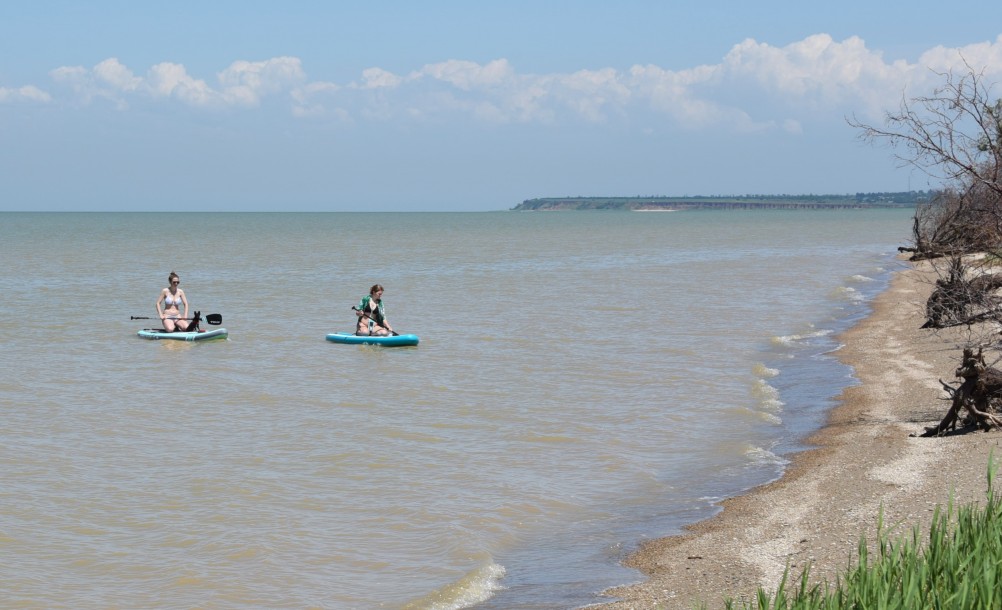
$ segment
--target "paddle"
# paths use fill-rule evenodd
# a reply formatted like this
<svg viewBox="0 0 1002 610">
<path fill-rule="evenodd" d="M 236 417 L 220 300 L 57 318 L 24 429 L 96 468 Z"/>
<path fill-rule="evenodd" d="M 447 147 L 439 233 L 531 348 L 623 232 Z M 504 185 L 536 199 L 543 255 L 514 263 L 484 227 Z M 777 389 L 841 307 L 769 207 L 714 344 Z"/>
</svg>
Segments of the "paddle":
<svg viewBox="0 0 1002 610">
<path fill-rule="evenodd" d="M 381 324 L 363 312 L 362 316 L 382 326 Z M 394 336 L 400 336 L 396 331 L 391 330 L 389 332 Z M 351 307 L 352 311 L 362 311 L 353 306 Z"/>
<path fill-rule="evenodd" d="M 215 313 L 213 314 L 208 314 L 203 318 L 205 322 L 211 325 L 220 325 L 222 322 L 222 318 L 221 314 Z M 130 316 L 130 320 L 144 320 L 159 319 L 159 318 L 139 316 Z M 191 320 L 194 318 L 174 318 L 180 320 Z"/>
</svg>

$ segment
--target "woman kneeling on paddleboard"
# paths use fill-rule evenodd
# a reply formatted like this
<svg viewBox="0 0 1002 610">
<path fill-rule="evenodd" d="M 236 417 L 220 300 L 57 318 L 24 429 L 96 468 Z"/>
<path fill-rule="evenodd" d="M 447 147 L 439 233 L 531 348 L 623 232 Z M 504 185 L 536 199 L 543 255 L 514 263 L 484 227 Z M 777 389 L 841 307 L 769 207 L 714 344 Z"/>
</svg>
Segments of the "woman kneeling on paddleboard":
<svg viewBox="0 0 1002 610">
<path fill-rule="evenodd" d="M 179 288 L 179 276 L 172 270 L 169 275 L 169 286 L 161 291 L 156 302 L 156 309 L 166 331 L 171 333 L 176 330 L 185 331 L 189 329 L 188 314 L 188 303 L 184 291 Z M 178 307 L 183 304 L 183 316 Z M 191 330 L 195 330 L 194 326 Z"/>
<path fill-rule="evenodd" d="M 356 329 L 356 336 L 387 336 L 395 333 L 386 319 L 381 297 L 384 291 L 382 285 L 376 284 L 371 287 L 369 295 L 362 298 L 358 306 L 354 308 L 359 319 Z"/>
</svg>

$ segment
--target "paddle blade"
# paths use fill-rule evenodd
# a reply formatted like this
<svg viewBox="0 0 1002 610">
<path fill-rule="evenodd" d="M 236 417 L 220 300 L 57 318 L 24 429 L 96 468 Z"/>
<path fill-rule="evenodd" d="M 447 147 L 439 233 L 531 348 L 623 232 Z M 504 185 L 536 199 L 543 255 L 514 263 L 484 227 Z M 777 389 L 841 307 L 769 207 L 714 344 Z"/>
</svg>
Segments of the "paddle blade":
<svg viewBox="0 0 1002 610">
<path fill-rule="evenodd" d="M 220 325 L 222 322 L 222 318 L 221 314 L 215 313 L 213 314 L 208 314 L 205 319 L 206 322 L 211 325 Z"/>
</svg>

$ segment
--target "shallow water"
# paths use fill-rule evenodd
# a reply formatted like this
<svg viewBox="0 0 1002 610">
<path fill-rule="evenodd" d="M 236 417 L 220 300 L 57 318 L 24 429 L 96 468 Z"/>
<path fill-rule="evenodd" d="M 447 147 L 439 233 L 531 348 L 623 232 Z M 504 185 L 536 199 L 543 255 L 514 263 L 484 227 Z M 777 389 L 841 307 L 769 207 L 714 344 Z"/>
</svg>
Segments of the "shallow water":
<svg viewBox="0 0 1002 610">
<path fill-rule="evenodd" d="M 869 298 L 883 288 L 910 227 L 910 210 L 859 211 L 309 214 L 202 214 L 186 230 L 164 231 L 172 216 L 157 214 L 0 214 L 0 242 L 7 271 L 0 279 L 5 334 L 0 385 L 0 590 L 12 606 L 188 608 L 551 608 L 587 605 L 602 588 L 639 578 L 618 563 L 643 537 L 666 535 L 713 512 L 714 501 L 776 477 L 805 434 L 817 427 L 851 373 L 826 354 L 836 348 L 834 334 L 865 313 Z M 155 315 L 154 300 L 171 269 L 178 272 L 194 310 L 222 313 L 229 340 L 194 344 L 141 340 L 131 316 Z M 388 316 L 397 331 L 421 335 L 419 347 L 394 349 L 338 345 L 323 340 L 327 332 L 352 330 L 352 307 L 375 281 L 384 285 Z"/>
</svg>

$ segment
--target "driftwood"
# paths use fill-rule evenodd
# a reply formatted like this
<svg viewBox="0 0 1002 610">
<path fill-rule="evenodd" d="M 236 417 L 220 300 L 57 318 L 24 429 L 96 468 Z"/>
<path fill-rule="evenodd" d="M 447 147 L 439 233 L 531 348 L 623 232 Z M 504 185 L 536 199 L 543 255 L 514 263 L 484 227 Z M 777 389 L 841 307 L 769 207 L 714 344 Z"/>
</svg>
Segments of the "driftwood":
<svg viewBox="0 0 1002 610">
<path fill-rule="evenodd" d="M 958 256 L 951 260 L 948 277 L 936 281 L 936 288 L 926 302 L 926 321 L 921 328 L 939 328 L 974 323 L 991 319 L 1001 314 L 998 310 L 999 300 L 994 293 L 1002 287 L 1002 274 L 992 274 L 978 275 L 970 280 L 966 279 L 966 267 Z"/>
<path fill-rule="evenodd" d="M 968 250 L 959 248 L 925 248 L 921 249 L 913 247 L 899 247 L 898 251 L 902 253 L 912 253 L 908 260 L 914 262 L 950 257 L 959 256 L 970 253 Z"/>
<path fill-rule="evenodd" d="M 951 399 L 951 406 L 946 415 L 938 426 L 927 428 L 920 436 L 924 437 L 941 436 L 956 429 L 959 421 L 964 427 L 975 426 L 987 432 L 994 427 L 1002 428 L 1002 420 L 999 415 L 1002 404 L 1002 371 L 986 365 L 981 349 L 975 356 L 973 349 L 964 349 L 962 364 L 956 371 L 956 376 L 964 380 L 957 388 L 939 380 Z M 961 421 L 961 409 L 965 409 L 967 414 Z"/>
</svg>

